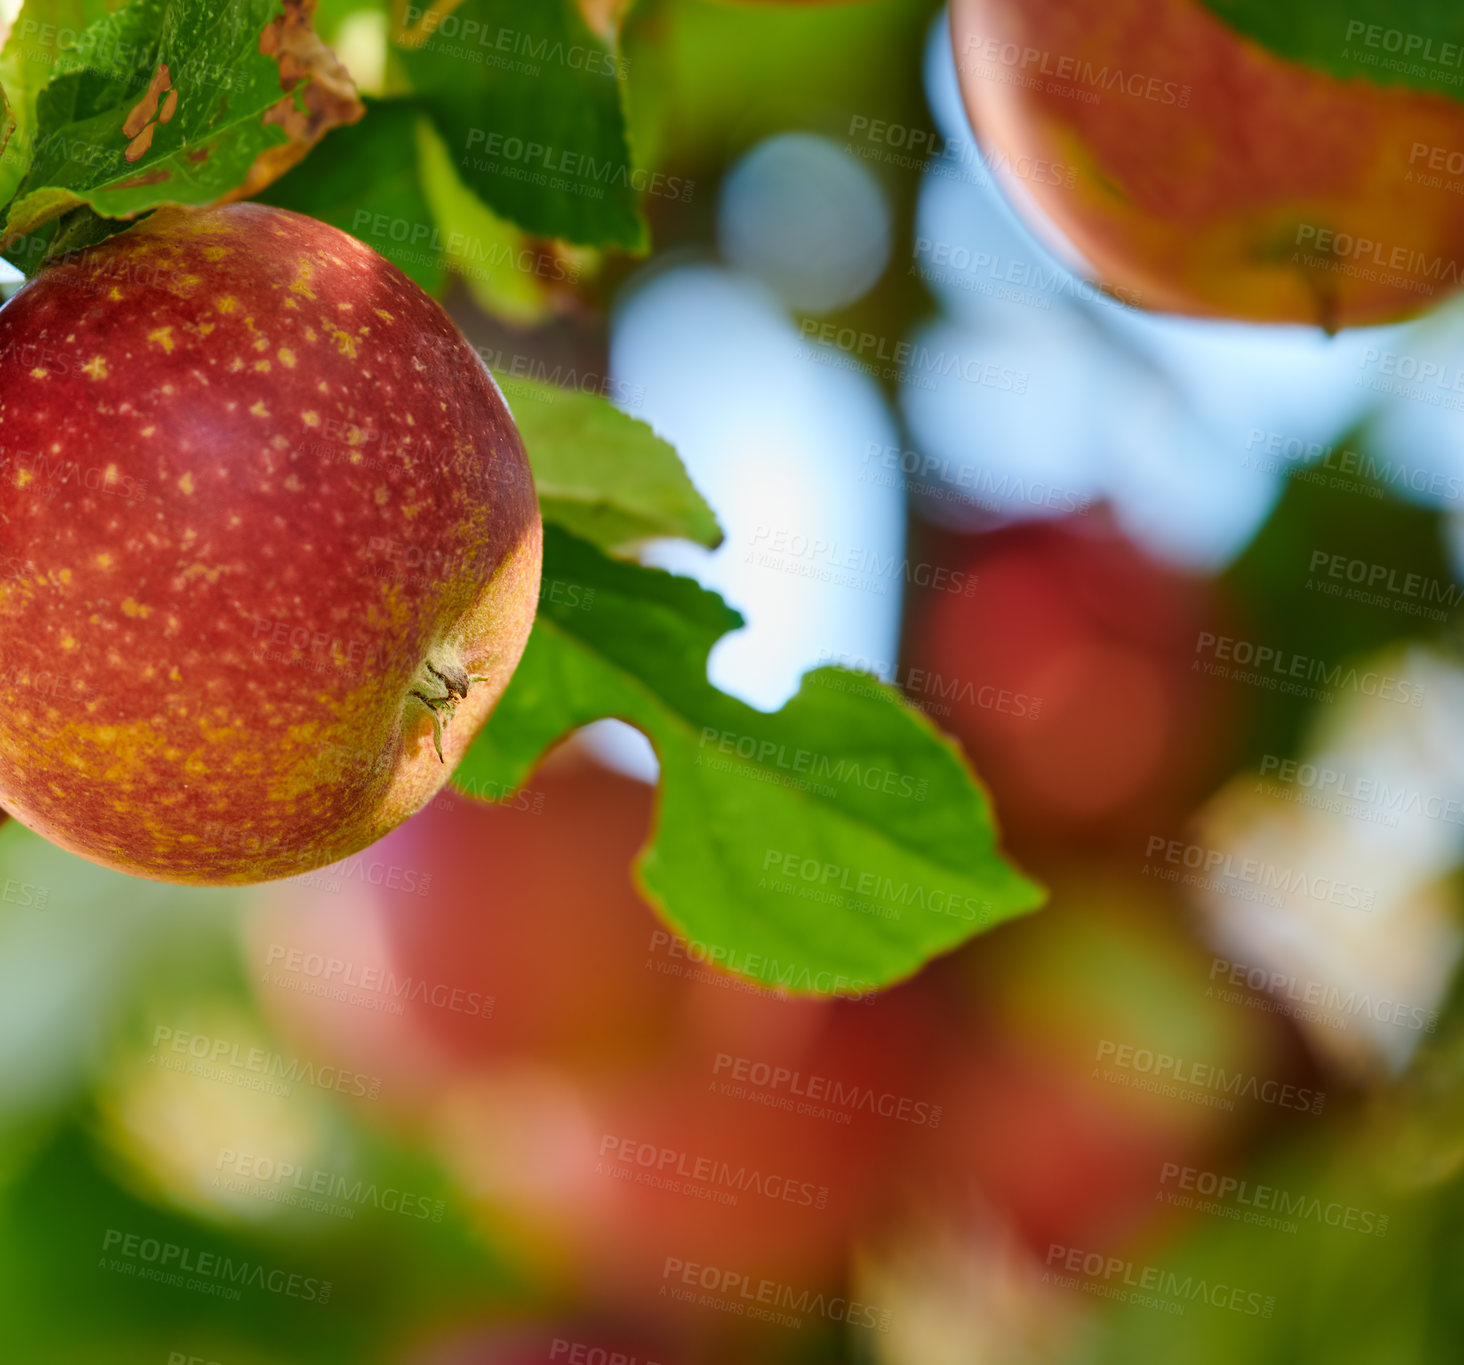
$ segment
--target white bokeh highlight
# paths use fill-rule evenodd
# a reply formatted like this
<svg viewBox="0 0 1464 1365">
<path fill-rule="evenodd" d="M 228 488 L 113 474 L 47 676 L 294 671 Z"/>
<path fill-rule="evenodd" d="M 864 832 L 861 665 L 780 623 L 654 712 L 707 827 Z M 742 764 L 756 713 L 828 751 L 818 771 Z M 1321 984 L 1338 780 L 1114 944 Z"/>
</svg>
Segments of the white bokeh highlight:
<svg viewBox="0 0 1464 1365">
<path fill-rule="evenodd" d="M 793 132 L 761 142 L 732 168 L 723 183 L 719 217 L 719 240 L 723 256 L 731 264 L 759 278 L 796 311 L 821 315 L 862 298 L 883 274 L 891 253 L 891 215 L 881 186 L 865 165 L 825 137 Z"/>
</svg>

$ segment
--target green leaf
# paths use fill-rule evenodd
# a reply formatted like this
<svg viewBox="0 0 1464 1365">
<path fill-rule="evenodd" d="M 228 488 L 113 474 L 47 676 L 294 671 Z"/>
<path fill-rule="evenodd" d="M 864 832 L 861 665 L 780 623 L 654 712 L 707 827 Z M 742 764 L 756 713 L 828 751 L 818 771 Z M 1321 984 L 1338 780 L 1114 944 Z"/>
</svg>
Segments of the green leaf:
<svg viewBox="0 0 1464 1365">
<path fill-rule="evenodd" d="M 416 100 L 399 100 L 367 101 L 367 115 L 361 122 L 333 133 L 329 154 L 309 158 L 259 195 L 260 201 L 306 214 L 350 233 L 396 265 L 428 293 L 439 294 L 447 277 L 441 254 L 433 246 L 433 218 L 419 179 L 416 133 L 426 118 Z"/>
<path fill-rule="evenodd" d="M 1293 470 L 1274 510 L 1245 552 L 1227 569 L 1223 579 L 1240 621 L 1235 633 L 1257 646 L 1319 662 L 1325 669 L 1378 653 L 1397 642 L 1438 637 L 1447 627 L 1426 615 L 1397 610 L 1397 601 L 1328 574 L 1334 558 L 1350 565 L 1385 566 L 1394 582 L 1416 575 L 1419 584 L 1448 585 L 1454 580 L 1445 542 L 1445 520 L 1438 510 L 1401 499 L 1419 473 L 1420 461 L 1411 452 L 1380 449 L 1365 431 L 1340 443 L 1317 464 Z M 1292 691 L 1254 688 L 1246 740 L 1254 757 L 1293 752 L 1301 745 L 1318 703 L 1305 695 L 1310 689 Z"/>
<path fill-rule="evenodd" d="M 748 978 L 810 994 L 856 993 L 899 980 L 976 933 L 1039 905 L 1043 893 L 1000 855 L 989 801 L 955 746 L 891 690 L 865 675 L 828 668 L 811 673 L 781 712 L 764 714 L 714 689 L 705 676 L 709 650 L 742 619 L 717 596 L 687 579 L 611 559 L 552 525 L 546 527 L 544 592 L 527 653 L 493 716 L 453 779 L 465 791 L 519 787 L 545 749 L 572 729 L 604 717 L 622 718 L 649 736 L 660 758 L 662 788 L 655 831 L 636 868 L 643 892 L 670 923 L 718 964 Z"/>
<path fill-rule="evenodd" d="M 360 108 L 346 75 L 310 31 L 304 1 L 230 0 L 208 7 L 189 0 L 132 0 L 122 10 L 88 26 L 74 46 L 60 49 L 49 82 L 36 96 L 33 159 L 6 216 L 3 238 L 7 245 L 82 204 L 107 218 L 130 218 L 165 204 L 208 205 L 242 189 L 253 193 L 288 168 L 327 128 L 359 118 Z M 283 94 L 281 62 L 288 56 L 292 94 Z M 279 61 L 260 50 L 267 31 Z"/>
<path fill-rule="evenodd" d="M 1203 0 L 1206 5 L 1238 31 L 1284 58 L 1346 80 L 1361 78 L 1378 85 L 1401 86 L 1464 99 L 1464 9 L 1452 0 L 1292 0 L 1280 5 L 1271 0 Z"/>
<path fill-rule="evenodd" d="M 646 424 L 622 413 L 603 396 L 503 374 L 499 375 L 530 457 L 544 518 L 610 552 L 653 537 L 680 537 L 714 549 L 723 538 L 713 511 L 693 485 L 674 450 Z"/>
<path fill-rule="evenodd" d="M 530 232 L 589 246 L 614 245 L 640 251 L 646 244 L 646 227 L 639 208 L 641 178 L 632 162 L 622 106 L 619 58 L 589 28 L 573 0 L 467 0 L 446 15 L 431 9 L 414 30 L 393 34 L 400 67 L 426 102 L 464 181 L 490 209 Z"/>
<path fill-rule="evenodd" d="M 108 11 L 102 0 L 27 0 L 16 17 L 0 56 L 0 79 L 15 122 L 13 135 L 0 158 L 0 208 L 9 201 L 25 176 L 32 159 L 36 94 L 49 78 L 62 49 L 73 44 L 89 25 L 106 17 Z"/>
<path fill-rule="evenodd" d="M 437 238 L 445 261 L 465 284 L 477 305 L 492 316 L 523 326 L 539 323 L 551 312 L 553 290 L 579 284 L 587 260 L 594 261 L 594 252 L 536 240 L 488 208 L 462 180 L 457 166 L 434 125 L 424 120 L 417 129 L 417 150 L 422 186 L 437 226 Z"/>
<path fill-rule="evenodd" d="M 36 157 L 6 218 L 5 237 L 11 241 L 82 203 L 111 218 L 132 216 L 166 203 L 201 204 L 216 200 L 241 183 L 264 151 L 287 140 L 281 128 L 263 123 L 263 114 L 281 101 L 279 68 L 259 50 L 260 35 L 275 11 L 274 0 L 236 0 L 208 9 L 182 0 L 132 0 L 125 8 L 88 28 L 75 48 L 60 52 L 51 81 L 36 97 Z M 160 65 L 166 65 L 179 92 L 176 112 L 167 124 L 157 121 L 151 150 L 131 162 L 126 159 L 133 140 L 123 126 L 145 95 Z"/>
<path fill-rule="evenodd" d="M 16 122 L 3 87 L 0 87 L 0 165 L 3 165 L 5 151 L 15 130 Z"/>
</svg>

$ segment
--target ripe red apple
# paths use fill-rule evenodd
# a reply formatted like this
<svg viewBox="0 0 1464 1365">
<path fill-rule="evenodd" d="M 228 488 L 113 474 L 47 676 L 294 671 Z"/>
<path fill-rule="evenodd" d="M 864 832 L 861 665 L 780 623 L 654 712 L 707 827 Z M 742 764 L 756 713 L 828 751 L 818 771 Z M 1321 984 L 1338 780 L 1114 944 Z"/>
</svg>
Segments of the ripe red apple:
<svg viewBox="0 0 1464 1365">
<path fill-rule="evenodd" d="M 1147 1078 L 1105 1063 L 1117 1046 L 1170 1050 L 1226 1071 L 1285 1080 L 1296 1064 L 1280 1020 L 1216 1001 L 1209 986 L 1210 959 L 1188 938 L 1179 898 L 1132 867 L 1113 875 L 1087 863 L 1050 878 L 1054 901 L 1041 918 L 941 963 L 929 984 L 943 995 L 948 1041 L 936 1051 L 934 1085 L 949 1106 L 917 1159 L 902 1163 L 912 1174 L 917 1206 L 975 1227 L 994 1210 L 1040 1258 L 1052 1244 L 1112 1250 L 1172 1214 L 1162 1195 L 1165 1166 L 1216 1168 L 1258 1127 L 1288 1117 L 1278 1109 L 1240 1098 L 1231 1110 L 1191 1101 L 1207 1097 L 1182 1085 L 1124 1085 Z"/>
<path fill-rule="evenodd" d="M 1024 524 L 969 538 L 932 532 L 927 553 L 933 561 L 959 567 L 978 583 L 973 595 L 932 594 L 911 616 L 898 682 L 938 725 L 954 734 L 997 793 L 1004 826 L 1016 842 L 1065 843 L 1079 834 L 1110 846 L 1118 831 L 1164 829 L 1190 806 L 1214 776 L 1231 717 L 1192 668 L 1196 635 L 1212 623 L 1218 604 L 1205 581 L 1149 559 L 1104 518 L 1096 516 Z"/>
<path fill-rule="evenodd" d="M 412 1350 L 400 1365 L 554 1365 L 672 1365 L 683 1357 L 662 1345 L 647 1345 L 642 1335 L 596 1324 L 565 1321 L 542 1326 L 467 1328 Z"/>
<path fill-rule="evenodd" d="M 311 1035 L 329 1056 L 356 1048 L 391 1089 L 408 1090 L 511 1061 L 570 1066 L 585 1073 L 637 1064 L 677 1032 L 678 979 L 655 969 L 671 936 L 633 887 L 631 865 L 651 826 L 654 788 L 595 763 L 571 744 L 554 752 L 523 789 L 495 805 L 448 791 L 368 852 L 312 876 L 263 888 L 248 951 L 251 968 L 267 1009 L 286 1032 Z M 390 1008 L 374 1009 L 337 1000 L 351 992 Z"/>
<path fill-rule="evenodd" d="M 1277 56 L 1232 30 L 1201 0 L 952 0 L 953 49 L 965 102 L 977 133 L 1046 214 L 1120 295 L 1157 310 L 1260 321 L 1316 323 L 1331 329 L 1399 318 L 1421 310 L 1456 289 L 1464 245 L 1464 201 L 1459 174 L 1437 173 L 1464 145 L 1464 105 L 1452 98 L 1358 79 L 1345 81 Z M 1335 23 L 1338 48 L 1363 43 L 1344 16 Z"/>
<path fill-rule="evenodd" d="M 751 1030 L 745 1019 L 668 1040 L 663 1058 L 638 1076 L 595 1087 L 593 1108 L 600 1131 L 595 1163 L 598 1197 L 584 1202 L 583 1253 L 589 1279 L 606 1301 L 654 1311 L 692 1266 L 714 1267 L 729 1284 L 772 1282 L 801 1291 L 836 1291 L 862 1238 L 886 1212 L 904 1152 L 933 1153 L 945 1100 L 932 1081 L 931 1062 L 949 1040 L 919 986 L 907 986 L 863 1002 L 806 1002 L 765 997 L 748 1008 L 766 1016 L 767 1027 Z"/>
<path fill-rule="evenodd" d="M 268 1017 L 300 1052 L 383 1077 L 382 1097 L 411 1129 L 428 1135 L 466 1190 L 582 1281 L 596 1301 L 661 1317 L 667 1257 L 808 1289 L 836 1287 L 860 1228 L 881 1202 L 889 1153 L 941 1103 L 917 1077 L 940 1032 L 908 988 L 861 1003 L 780 998 L 699 963 L 700 949 L 681 944 L 635 893 L 629 868 L 652 820 L 653 790 L 565 746 L 536 771 L 526 790 L 493 807 L 447 792 L 369 852 L 313 877 L 263 887 L 246 955 Z"/>
<path fill-rule="evenodd" d="M 254 883 L 334 862 L 376 841 L 439 790 L 501 694 L 525 646 L 538 591 L 542 533 L 531 475 L 511 416 L 490 375 L 437 304 L 376 253 L 333 227 L 281 210 L 244 203 L 202 212 L 162 211 L 135 229 L 49 267 L 0 310 L 0 517 L 7 558 L 26 567 L 0 580 L 0 676 L 9 681 L 0 715 L 0 802 L 25 825 L 91 860 L 147 877 L 201 884 Z M 63 684 L 39 691 L 27 681 L 43 673 Z"/>
</svg>

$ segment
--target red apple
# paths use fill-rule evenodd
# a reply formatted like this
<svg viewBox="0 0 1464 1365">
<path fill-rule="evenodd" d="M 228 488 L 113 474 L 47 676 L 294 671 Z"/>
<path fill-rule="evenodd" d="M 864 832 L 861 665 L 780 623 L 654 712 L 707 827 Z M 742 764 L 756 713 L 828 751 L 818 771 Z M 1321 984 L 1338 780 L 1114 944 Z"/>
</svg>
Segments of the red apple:
<svg viewBox="0 0 1464 1365">
<path fill-rule="evenodd" d="M 493 807 L 448 793 L 367 853 L 314 876 L 264 887 L 248 950 L 250 971 L 273 1023 L 300 1051 L 384 1077 L 381 1097 L 436 1146 L 466 1191 L 605 1304 L 663 1314 L 662 1281 L 668 1257 L 812 1289 L 837 1287 L 859 1231 L 881 1206 L 889 1158 L 910 1128 L 929 1124 L 941 1101 L 917 1077 L 941 1031 L 911 988 L 861 1003 L 785 998 L 708 969 L 637 897 L 629 870 L 652 819 L 652 788 L 599 766 L 568 745 L 535 773 L 526 790 Z"/>
<path fill-rule="evenodd" d="M 902 1152 L 920 1149 L 941 1124 L 943 1100 L 932 1084 L 931 1062 L 941 1045 L 939 1022 L 919 990 L 907 987 L 866 1002 L 806 1002 L 765 998 L 754 1007 L 768 1016 L 769 1027 L 752 1033 L 743 1026 L 669 1041 L 663 1061 L 635 1078 L 597 1086 L 599 1197 L 584 1205 L 583 1250 L 589 1277 L 607 1301 L 651 1309 L 682 1281 L 688 1266 L 710 1266 L 739 1287 L 765 1282 L 828 1293 L 842 1282 L 861 1238 L 884 1215 Z M 775 1025 L 785 1016 L 789 1026 L 780 1038 Z M 816 1010 L 811 1029 L 801 1012 Z"/>
<path fill-rule="evenodd" d="M 1103 519 L 1095 516 L 1021 525 L 972 538 L 932 534 L 930 557 L 962 569 L 978 584 L 973 596 L 931 595 L 911 617 L 899 681 L 916 704 L 959 739 L 996 794 L 1004 826 L 1018 841 L 1065 841 L 1080 833 L 1107 840 L 1119 829 L 1165 828 L 1204 790 L 1230 721 L 1191 666 L 1198 632 L 1212 623 L 1216 606 L 1211 588 L 1196 576 L 1153 562 Z"/>
<path fill-rule="evenodd" d="M 1000 166 L 1010 165 L 1022 188 L 1120 296 L 1152 309 L 1259 321 L 1313 323 L 1332 329 L 1399 318 L 1419 311 L 1456 289 L 1464 245 L 1464 205 L 1458 174 L 1438 174 L 1464 146 L 1464 105 L 1454 98 L 1358 79 L 1344 80 L 1279 57 L 1227 26 L 1203 0 L 953 0 L 950 19 L 960 84 L 973 125 Z M 1340 10 L 1333 37 L 1340 50 L 1363 40 Z"/>
<path fill-rule="evenodd" d="M 585 1323 L 563 1322 L 545 1326 L 471 1328 L 412 1351 L 401 1365 L 556 1365 L 664 1365 L 673 1365 L 683 1357 L 663 1345 L 651 1346 L 639 1335 Z"/>
<path fill-rule="evenodd" d="M 653 942 L 670 936 L 633 887 L 631 865 L 650 828 L 654 788 L 590 761 L 573 745 L 554 752 L 523 790 L 495 805 L 448 791 L 370 851 L 307 878 L 281 882 L 262 890 L 249 953 L 256 980 L 278 982 L 261 996 L 284 1028 L 316 1036 L 327 1053 L 360 1047 L 408 1088 L 508 1062 L 569 1066 L 585 1074 L 633 1065 L 659 1052 L 676 1029 L 678 980 L 655 969 Z M 340 1003 L 340 995 L 360 996 L 366 1004 Z"/>
<path fill-rule="evenodd" d="M 1242 1097 L 1223 1107 L 1228 1096 L 1178 1082 L 1168 1085 L 1111 1061 L 1122 1047 L 1166 1052 L 1224 1072 L 1284 1081 L 1293 1078 L 1298 1062 L 1277 1019 L 1220 1002 L 1209 987 L 1209 957 L 1187 937 L 1177 896 L 1144 876 L 1136 865 L 1113 876 L 1084 865 L 1050 877 L 1054 899 L 1044 914 L 945 962 L 930 983 L 942 993 L 950 1043 L 939 1050 L 933 1084 L 948 1106 L 918 1161 L 906 1161 L 917 1206 L 974 1227 L 994 1211 L 1041 1258 L 1053 1243 L 1109 1251 L 1171 1219 L 1163 1195 L 1165 1167 L 1223 1168 L 1257 1127 L 1295 1115 Z"/>
<path fill-rule="evenodd" d="M 9 555 L 29 568 L 0 582 L 0 675 L 11 681 L 0 716 L 0 801 L 17 819 L 70 850 L 133 874 L 199 884 L 251 883 L 331 863 L 373 843 L 438 791 L 504 689 L 526 643 L 538 590 L 541 532 L 534 487 L 516 428 L 492 378 L 438 305 L 374 252 L 334 228 L 282 210 L 243 204 L 202 212 L 162 211 L 135 229 L 49 267 L 0 310 L 0 519 Z M 42 693 L 26 682 L 42 672 L 65 682 Z"/>
</svg>

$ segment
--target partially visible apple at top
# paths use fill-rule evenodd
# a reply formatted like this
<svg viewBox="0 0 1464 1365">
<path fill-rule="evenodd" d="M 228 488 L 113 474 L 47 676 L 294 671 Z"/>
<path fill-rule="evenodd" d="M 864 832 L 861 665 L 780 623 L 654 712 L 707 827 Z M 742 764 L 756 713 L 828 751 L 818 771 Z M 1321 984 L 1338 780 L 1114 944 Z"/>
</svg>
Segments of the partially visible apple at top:
<svg viewBox="0 0 1464 1365">
<path fill-rule="evenodd" d="M 201 212 L 173 210 L 46 269 L 0 310 L 0 806 L 46 838 L 102 864 L 147 877 L 198 884 L 249 883 L 298 873 L 346 857 L 381 837 L 438 792 L 502 693 L 526 645 L 540 585 L 541 527 L 534 486 L 512 415 L 487 370 L 438 305 L 393 266 L 340 230 L 283 210 L 240 204 Z"/>
</svg>

